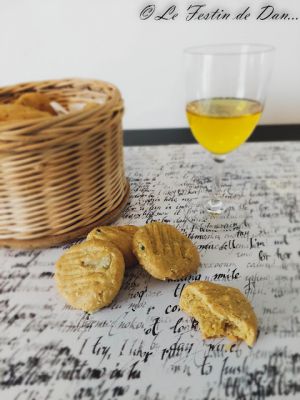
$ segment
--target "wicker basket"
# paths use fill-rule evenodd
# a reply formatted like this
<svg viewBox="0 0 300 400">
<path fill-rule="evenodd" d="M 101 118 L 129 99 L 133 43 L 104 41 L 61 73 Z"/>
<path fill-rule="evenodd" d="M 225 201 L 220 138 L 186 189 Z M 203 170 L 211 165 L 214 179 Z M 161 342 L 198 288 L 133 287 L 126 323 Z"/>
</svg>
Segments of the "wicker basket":
<svg viewBox="0 0 300 400">
<path fill-rule="evenodd" d="M 12 102 L 22 94 L 35 91 L 44 93 L 67 109 L 74 109 L 76 105 L 82 104 L 81 110 L 41 119 L 0 123 L 0 245 L 19 248 L 35 248 L 53 246 L 82 236 L 97 225 L 111 222 L 119 216 L 128 199 L 129 187 L 124 175 L 123 154 L 123 137 L 122 126 L 123 104 L 119 91 L 112 85 L 101 81 L 72 79 L 21 84 L 0 89 L 0 103 Z M 83 109 L 83 105 L 94 101 L 97 105 Z"/>
</svg>

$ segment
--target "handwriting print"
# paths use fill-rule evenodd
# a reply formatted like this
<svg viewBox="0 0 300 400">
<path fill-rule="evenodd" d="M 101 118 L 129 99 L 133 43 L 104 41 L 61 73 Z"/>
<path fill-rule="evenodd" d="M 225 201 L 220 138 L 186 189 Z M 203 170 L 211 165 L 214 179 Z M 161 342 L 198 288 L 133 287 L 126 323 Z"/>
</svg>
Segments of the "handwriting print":
<svg viewBox="0 0 300 400">
<path fill-rule="evenodd" d="M 299 208 L 300 186 L 299 176 L 300 143 L 245 144 L 228 160 L 224 178 L 224 196 L 229 205 L 235 198 L 235 192 L 242 193 L 237 198 L 239 206 L 227 214 L 220 224 L 222 229 L 215 230 L 213 224 L 205 224 L 197 229 L 186 220 L 186 209 L 211 189 L 211 162 L 208 155 L 197 145 L 190 145 L 125 148 L 127 171 L 131 187 L 130 201 L 118 223 L 140 225 L 154 221 L 165 221 L 173 224 L 187 234 L 199 248 L 202 263 L 197 274 L 175 281 L 162 282 L 153 279 L 139 267 L 127 271 L 121 291 L 110 307 L 92 315 L 77 311 L 66 305 L 55 289 L 53 279 L 53 265 L 66 246 L 40 251 L 22 251 L 1 250 L 0 289 L 0 397 L 6 400 L 108 400 L 112 399 L 149 400 L 225 400 L 300 399 L 300 349 L 300 212 Z M 178 301 L 183 288 L 192 281 L 207 280 L 239 288 L 252 303 L 259 320 L 259 338 L 252 350 L 243 343 L 232 343 L 225 339 L 202 340 L 196 321 L 180 311 Z M 236 217 L 244 217 L 242 224 L 236 224 Z"/>
</svg>

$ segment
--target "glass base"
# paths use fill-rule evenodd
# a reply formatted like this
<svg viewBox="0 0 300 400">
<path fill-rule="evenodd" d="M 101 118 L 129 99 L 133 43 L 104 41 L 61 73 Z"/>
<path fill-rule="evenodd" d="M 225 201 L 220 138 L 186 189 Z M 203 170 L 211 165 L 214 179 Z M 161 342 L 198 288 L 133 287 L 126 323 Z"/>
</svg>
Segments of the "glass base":
<svg viewBox="0 0 300 400">
<path fill-rule="evenodd" d="M 231 231 L 240 230 L 246 227 L 249 228 L 251 214 L 250 210 L 245 209 L 242 203 L 233 200 L 224 202 L 221 200 L 203 200 L 187 205 L 185 212 L 185 218 L 188 222 L 201 231 L 213 231 L 217 232 L 221 230 L 224 231 Z"/>
<path fill-rule="evenodd" d="M 220 200 L 212 199 L 208 201 L 205 206 L 206 207 L 206 211 L 210 214 L 217 215 L 221 215 L 224 211 L 224 205 L 222 201 Z"/>
</svg>

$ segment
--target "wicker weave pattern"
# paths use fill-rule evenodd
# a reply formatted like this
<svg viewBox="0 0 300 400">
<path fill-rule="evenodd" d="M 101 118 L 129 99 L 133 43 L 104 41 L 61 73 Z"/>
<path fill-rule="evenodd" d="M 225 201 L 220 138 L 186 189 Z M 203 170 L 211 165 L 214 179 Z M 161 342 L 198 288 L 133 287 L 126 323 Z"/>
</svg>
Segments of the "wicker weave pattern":
<svg viewBox="0 0 300 400">
<path fill-rule="evenodd" d="M 97 102 L 104 103 L 91 108 L 62 115 L 36 120 L 4 123 L 0 124 L 0 194 L 1 198 L 0 215 L 0 239 L 32 240 L 55 235 L 63 235 L 82 227 L 90 225 L 112 212 L 123 202 L 127 189 L 123 163 L 123 140 L 121 120 L 123 113 L 123 104 L 119 91 L 113 86 L 104 82 L 85 80 L 66 80 L 60 81 L 35 82 L 8 87 L 0 89 L 0 103 L 10 102 L 24 93 L 33 91 L 46 92 L 51 99 L 58 102 L 67 108 L 70 104 Z"/>
</svg>

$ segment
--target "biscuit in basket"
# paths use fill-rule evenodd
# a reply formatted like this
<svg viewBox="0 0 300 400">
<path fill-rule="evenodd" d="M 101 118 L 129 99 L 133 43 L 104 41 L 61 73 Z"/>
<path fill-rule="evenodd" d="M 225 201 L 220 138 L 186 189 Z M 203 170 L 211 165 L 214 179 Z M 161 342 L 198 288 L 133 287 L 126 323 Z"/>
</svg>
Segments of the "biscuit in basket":
<svg viewBox="0 0 300 400">
<path fill-rule="evenodd" d="M 125 266 L 123 257 L 121 253 L 114 245 L 109 242 L 96 240 L 90 240 L 73 246 L 65 252 L 57 262 L 55 268 L 55 279 L 59 292 L 72 307 L 88 312 L 94 312 L 110 304 L 113 300 L 119 291 L 123 280 Z"/>
<path fill-rule="evenodd" d="M 225 336 L 232 340 L 244 340 L 249 346 L 253 346 L 257 336 L 257 319 L 251 305 L 243 294 L 238 289 L 217 284 L 205 281 L 206 282 L 195 282 L 186 286 L 182 292 L 179 305 L 182 310 L 197 320 L 204 339 L 209 338 L 221 337 Z"/>
<path fill-rule="evenodd" d="M 31 93 L 26 93 L 19 97 L 15 102 L 15 104 L 17 104 L 33 108 L 37 110 L 43 111 L 53 115 L 57 115 L 56 114 L 55 110 L 51 106 L 49 97 L 45 94 L 43 93 L 33 92 Z"/>
<path fill-rule="evenodd" d="M 192 241 L 174 227 L 168 224 L 158 222 L 154 222 L 146 225 L 138 229 L 133 238 L 133 250 L 141 266 L 150 274 L 157 279 L 164 280 L 168 279 L 173 280 L 182 278 L 196 272 L 200 263 L 199 253 Z"/>
<path fill-rule="evenodd" d="M 112 243 L 120 250 L 123 255 L 125 262 L 125 267 L 130 267 L 136 265 L 137 261 L 135 256 L 132 250 L 132 242 L 133 236 L 138 229 L 138 227 L 130 225 L 123 226 L 106 226 L 98 227 L 92 230 L 87 236 L 87 240 L 94 239 L 103 240 L 108 241 Z"/>
<path fill-rule="evenodd" d="M 47 112 L 41 111 L 36 109 L 18 104 L 1 104 L 0 107 L 0 122 L 13 121 L 27 120 L 32 119 L 49 117 L 51 115 Z"/>
</svg>

